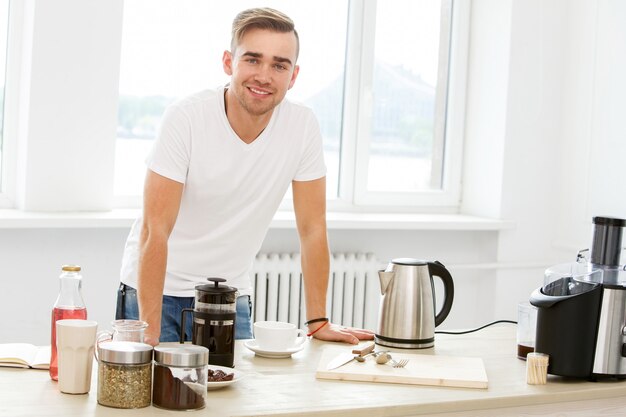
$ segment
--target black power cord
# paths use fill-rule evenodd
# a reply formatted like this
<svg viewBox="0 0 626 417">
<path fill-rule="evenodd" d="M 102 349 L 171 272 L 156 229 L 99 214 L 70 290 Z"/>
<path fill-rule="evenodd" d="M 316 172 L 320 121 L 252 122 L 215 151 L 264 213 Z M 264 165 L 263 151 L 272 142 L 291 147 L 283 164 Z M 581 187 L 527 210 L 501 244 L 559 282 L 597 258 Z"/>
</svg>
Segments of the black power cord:
<svg viewBox="0 0 626 417">
<path fill-rule="evenodd" d="M 435 334 L 443 334 L 458 335 L 470 333 L 480 330 L 495 324 L 502 323 L 506 323 L 517 324 L 517 322 L 516 321 L 508 320 L 497 320 L 482 326 L 478 328 L 464 331 L 457 332 L 443 331 L 435 331 Z"/>
</svg>

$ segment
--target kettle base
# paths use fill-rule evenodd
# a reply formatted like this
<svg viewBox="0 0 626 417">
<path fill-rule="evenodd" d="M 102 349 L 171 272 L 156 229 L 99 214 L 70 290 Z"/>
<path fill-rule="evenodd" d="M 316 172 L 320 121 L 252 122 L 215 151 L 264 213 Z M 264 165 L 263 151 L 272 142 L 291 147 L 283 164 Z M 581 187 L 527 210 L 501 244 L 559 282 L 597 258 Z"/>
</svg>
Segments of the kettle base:
<svg viewBox="0 0 626 417">
<path fill-rule="evenodd" d="M 375 343 L 378 345 L 396 348 L 411 349 L 423 349 L 430 348 L 434 346 L 434 338 L 422 339 L 406 339 L 392 338 L 375 334 Z"/>
</svg>

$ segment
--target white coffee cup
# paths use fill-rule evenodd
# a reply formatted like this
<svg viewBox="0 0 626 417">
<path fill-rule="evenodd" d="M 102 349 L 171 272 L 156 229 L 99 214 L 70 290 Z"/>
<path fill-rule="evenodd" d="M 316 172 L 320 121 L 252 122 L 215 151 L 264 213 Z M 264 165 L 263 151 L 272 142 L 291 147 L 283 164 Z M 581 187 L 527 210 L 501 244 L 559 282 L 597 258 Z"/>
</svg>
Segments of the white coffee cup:
<svg viewBox="0 0 626 417">
<path fill-rule="evenodd" d="M 89 392 L 91 383 L 91 376 L 94 358 L 94 349 L 96 337 L 97 326 L 97 322 L 89 320 L 65 319 L 56 322 L 56 326 L 58 361 L 58 382 L 60 391 L 64 393 L 75 394 L 84 394 Z"/>
<path fill-rule="evenodd" d="M 278 352 L 284 352 L 291 348 L 297 347 L 306 342 L 306 334 L 302 329 L 298 329 L 294 324 L 276 321 L 260 321 L 254 323 L 254 332 L 255 340 L 259 348 L 264 350 Z"/>
</svg>

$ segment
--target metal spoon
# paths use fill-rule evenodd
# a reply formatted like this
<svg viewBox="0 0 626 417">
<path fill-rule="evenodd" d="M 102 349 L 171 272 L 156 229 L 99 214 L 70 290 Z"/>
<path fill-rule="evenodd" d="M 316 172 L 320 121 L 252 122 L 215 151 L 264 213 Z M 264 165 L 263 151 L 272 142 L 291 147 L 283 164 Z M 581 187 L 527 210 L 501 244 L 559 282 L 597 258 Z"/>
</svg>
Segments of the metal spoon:
<svg viewBox="0 0 626 417">
<path fill-rule="evenodd" d="M 381 354 L 376 357 L 376 363 L 379 364 L 385 364 L 391 360 L 392 360 L 392 358 L 390 354 L 386 352 L 382 352 Z"/>
<path fill-rule="evenodd" d="M 386 353 L 385 353 L 376 358 L 377 365 L 378 364 L 389 364 L 394 368 L 403 368 L 408 364 L 409 360 L 407 359 L 403 359 L 399 361 L 394 360 L 390 354 Z"/>
</svg>

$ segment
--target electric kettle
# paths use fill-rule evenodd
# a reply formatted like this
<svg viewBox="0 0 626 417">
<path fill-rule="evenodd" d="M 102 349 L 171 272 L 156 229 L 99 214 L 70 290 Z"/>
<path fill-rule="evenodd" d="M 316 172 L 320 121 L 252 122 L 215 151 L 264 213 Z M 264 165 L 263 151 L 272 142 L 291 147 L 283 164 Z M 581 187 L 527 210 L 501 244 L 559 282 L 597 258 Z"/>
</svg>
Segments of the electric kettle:
<svg viewBox="0 0 626 417">
<path fill-rule="evenodd" d="M 408 258 L 400 258 L 392 260 L 384 271 L 379 271 L 382 298 L 380 304 L 378 327 L 375 337 L 375 342 L 380 345 L 402 348 L 428 348 L 434 346 L 434 335 L 435 327 L 441 324 L 448 315 L 451 309 L 454 295 L 454 287 L 452 277 L 444 265 L 437 261 L 431 262 Z M 444 301 L 440 312 L 436 314 L 435 305 L 435 292 L 433 280 L 433 276 L 439 277 L 442 281 L 444 286 Z"/>
</svg>

